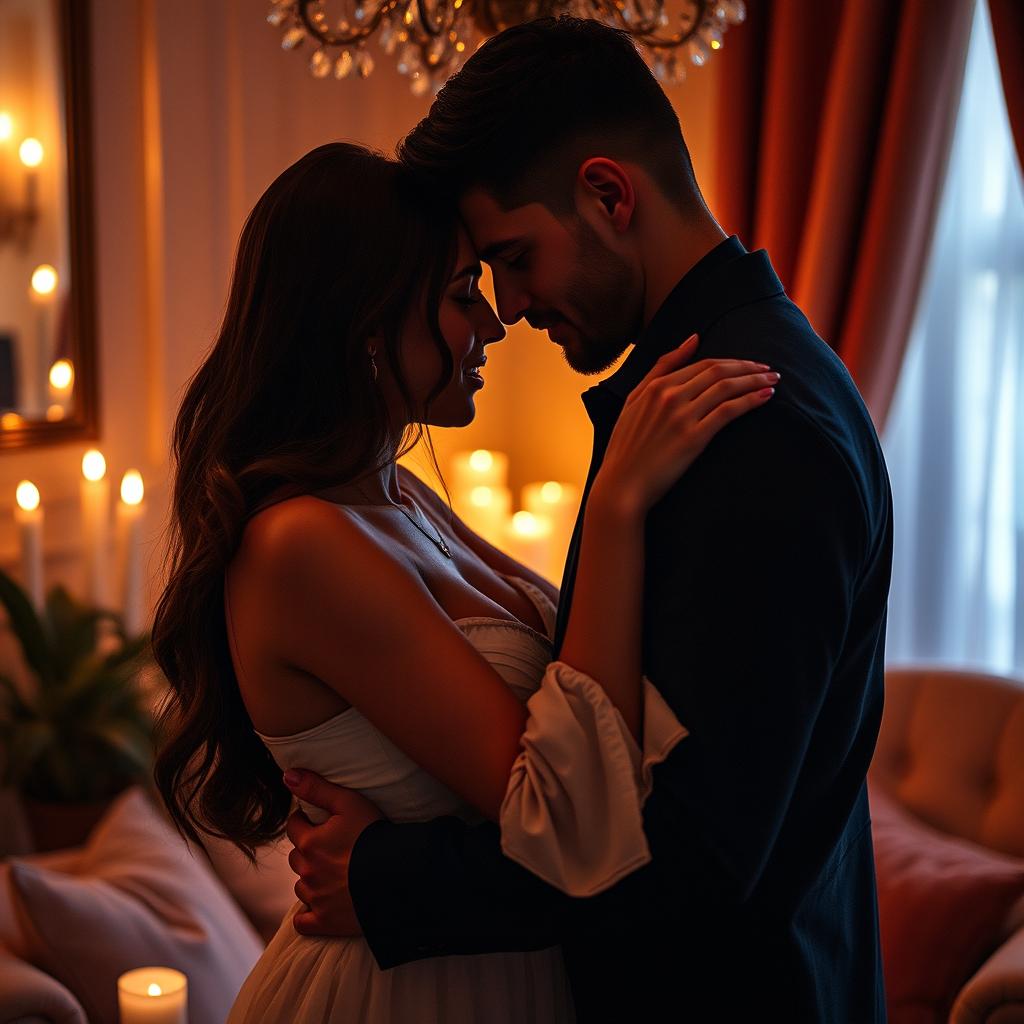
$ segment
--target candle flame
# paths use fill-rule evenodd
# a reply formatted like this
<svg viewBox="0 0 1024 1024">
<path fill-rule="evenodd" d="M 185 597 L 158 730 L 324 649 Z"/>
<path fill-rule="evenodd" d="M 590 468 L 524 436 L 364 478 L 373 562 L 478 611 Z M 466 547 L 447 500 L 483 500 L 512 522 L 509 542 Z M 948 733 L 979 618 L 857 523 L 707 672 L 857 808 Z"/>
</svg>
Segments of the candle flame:
<svg viewBox="0 0 1024 1024">
<path fill-rule="evenodd" d="M 49 422 L 58 422 L 64 419 L 66 413 L 64 407 L 58 403 L 49 405 L 46 411 L 46 420 Z"/>
<path fill-rule="evenodd" d="M 13 135 L 14 127 L 14 122 L 10 115 L 6 112 L 0 112 L 0 141 L 7 141 Z"/>
<path fill-rule="evenodd" d="M 4 429 L 15 429 L 19 427 L 23 424 L 23 419 L 18 413 L 12 412 L 6 412 L 0 416 L 0 426 Z"/>
<path fill-rule="evenodd" d="M 136 506 L 140 504 L 144 495 L 144 486 L 141 474 L 136 470 L 130 469 L 123 475 L 120 487 L 121 500 L 128 505 Z"/>
<path fill-rule="evenodd" d="M 102 454 L 97 449 L 91 449 L 83 455 L 82 466 L 82 471 L 85 478 L 91 481 L 98 481 L 102 479 L 106 471 L 106 461 Z"/>
<path fill-rule="evenodd" d="M 470 494 L 470 502 L 477 507 L 486 507 L 492 504 L 494 499 L 494 494 L 492 488 L 485 486 L 479 486 L 472 488 Z"/>
<path fill-rule="evenodd" d="M 491 469 L 494 461 L 493 455 L 489 450 L 479 449 L 472 452 L 469 461 L 470 468 L 476 472 L 485 472 Z"/>
<path fill-rule="evenodd" d="M 36 138 L 26 138 L 21 144 L 19 148 L 19 156 L 22 162 L 26 167 L 33 168 L 37 167 L 43 160 L 44 152 L 42 145 Z"/>
<path fill-rule="evenodd" d="M 74 379 L 74 371 L 72 363 L 66 359 L 57 359 L 50 368 L 49 377 L 50 384 L 57 390 L 63 391 L 69 389 Z"/>
<path fill-rule="evenodd" d="M 543 484 L 540 492 L 542 500 L 547 503 L 554 504 L 561 500 L 563 495 L 563 489 L 560 483 L 552 481 L 548 481 Z"/>
<path fill-rule="evenodd" d="M 34 292 L 39 295 L 50 295 L 55 289 L 59 278 L 56 269 L 48 264 L 40 264 L 33 272 L 31 278 L 31 286 Z"/>
<path fill-rule="evenodd" d="M 512 531 L 522 537 L 539 537 L 550 531 L 550 527 L 547 521 L 527 511 L 518 511 L 512 518 Z"/>
<path fill-rule="evenodd" d="M 154 997 L 163 995 L 161 987 L 155 983 L 149 983 L 147 990 L 147 994 Z"/>
<path fill-rule="evenodd" d="M 23 480 L 17 485 L 16 494 L 16 501 L 19 507 L 25 511 L 32 511 L 39 507 L 40 501 L 40 493 L 35 484 L 27 480 Z"/>
</svg>

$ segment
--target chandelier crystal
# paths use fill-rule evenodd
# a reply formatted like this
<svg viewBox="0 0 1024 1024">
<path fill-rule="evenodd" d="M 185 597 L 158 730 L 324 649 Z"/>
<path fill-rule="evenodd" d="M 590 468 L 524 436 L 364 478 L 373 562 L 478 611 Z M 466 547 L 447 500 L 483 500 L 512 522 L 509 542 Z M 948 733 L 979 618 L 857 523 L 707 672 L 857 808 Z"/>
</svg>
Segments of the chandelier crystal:
<svg viewBox="0 0 1024 1024">
<path fill-rule="evenodd" d="M 597 20 L 630 34 L 661 82 L 681 83 L 689 66 L 703 66 L 714 51 L 721 48 L 727 27 L 743 22 L 747 13 L 743 0 L 674 0 L 672 15 L 665 0 L 337 0 L 273 0 L 267 19 L 270 24 L 284 30 L 280 45 L 288 51 L 310 44 L 313 48 L 308 65 L 314 77 L 343 79 L 353 74 L 366 79 L 376 66 L 368 45 L 373 39 L 386 56 L 396 59 L 399 72 L 409 77 L 412 90 L 417 95 L 438 90 L 486 38 L 516 24 L 546 16 L 570 15 Z"/>
</svg>

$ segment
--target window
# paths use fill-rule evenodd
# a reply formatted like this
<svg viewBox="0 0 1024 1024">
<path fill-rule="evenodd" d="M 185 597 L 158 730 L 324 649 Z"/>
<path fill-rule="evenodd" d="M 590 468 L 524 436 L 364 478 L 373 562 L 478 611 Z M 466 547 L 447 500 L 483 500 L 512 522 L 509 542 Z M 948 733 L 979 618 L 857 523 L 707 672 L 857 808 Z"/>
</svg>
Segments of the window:
<svg viewBox="0 0 1024 1024">
<path fill-rule="evenodd" d="M 979 0 L 973 25 L 962 98 L 934 243 L 920 304 L 883 444 L 892 481 L 895 509 L 895 546 L 887 651 L 888 661 L 953 664 L 1024 677 L 1024 189 L 1006 112 L 987 4 Z"/>
</svg>

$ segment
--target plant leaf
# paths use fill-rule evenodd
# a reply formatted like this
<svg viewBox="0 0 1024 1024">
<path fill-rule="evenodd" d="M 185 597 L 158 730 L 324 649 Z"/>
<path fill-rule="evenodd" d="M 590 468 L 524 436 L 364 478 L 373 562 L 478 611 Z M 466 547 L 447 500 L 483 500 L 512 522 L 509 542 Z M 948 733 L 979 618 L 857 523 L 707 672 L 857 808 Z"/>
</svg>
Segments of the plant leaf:
<svg viewBox="0 0 1024 1024">
<path fill-rule="evenodd" d="M 22 588 L 8 575 L 0 569 L 0 602 L 6 609 L 12 631 L 20 644 L 26 663 L 34 670 L 43 686 L 51 686 L 55 677 L 53 651 L 43 623 Z"/>
</svg>

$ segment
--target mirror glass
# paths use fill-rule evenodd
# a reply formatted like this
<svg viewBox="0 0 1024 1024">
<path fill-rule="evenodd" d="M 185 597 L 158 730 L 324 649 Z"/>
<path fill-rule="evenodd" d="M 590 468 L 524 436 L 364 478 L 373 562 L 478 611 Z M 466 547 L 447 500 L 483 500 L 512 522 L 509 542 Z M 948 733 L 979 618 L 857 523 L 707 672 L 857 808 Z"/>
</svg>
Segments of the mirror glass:
<svg viewBox="0 0 1024 1024">
<path fill-rule="evenodd" d="M 85 7 L 76 0 L 0 0 L 0 446 L 86 435 L 95 426 L 91 287 L 84 277 L 90 240 L 84 231 L 88 194 L 86 146 L 82 114 L 87 111 L 86 78 L 80 72 L 87 44 L 83 25 L 74 25 Z"/>
</svg>

